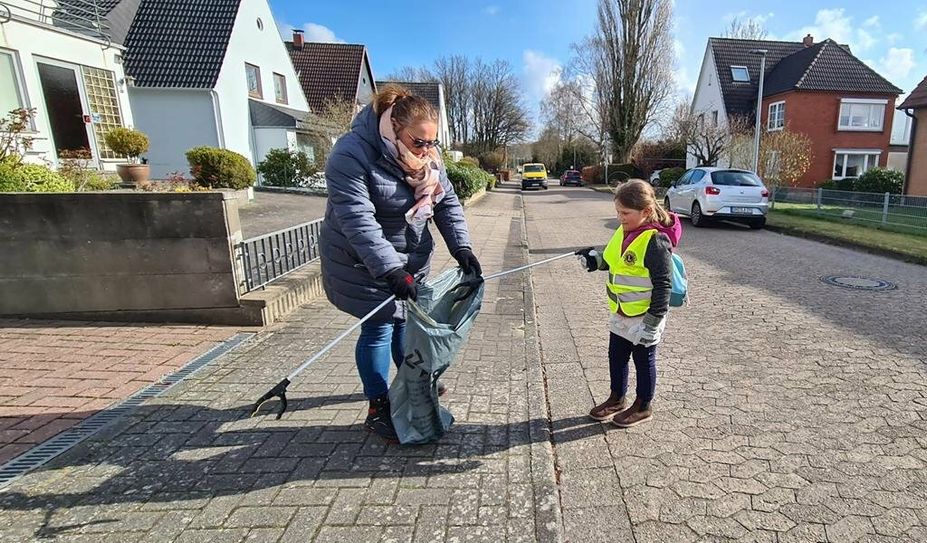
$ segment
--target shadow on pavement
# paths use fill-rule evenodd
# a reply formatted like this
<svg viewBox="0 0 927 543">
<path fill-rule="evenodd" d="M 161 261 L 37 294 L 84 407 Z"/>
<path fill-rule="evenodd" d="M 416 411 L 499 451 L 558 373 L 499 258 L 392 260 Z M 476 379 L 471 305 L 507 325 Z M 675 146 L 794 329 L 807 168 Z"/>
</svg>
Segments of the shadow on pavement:
<svg viewBox="0 0 927 543">
<path fill-rule="evenodd" d="M 105 520 L 54 527 L 51 519 L 57 510 L 80 506 L 179 502 L 240 494 L 287 484 L 332 479 L 415 477 L 486 472 L 487 457 L 532 442 L 529 426 L 539 421 L 492 424 L 456 423 L 438 443 L 416 446 L 387 445 L 364 430 L 362 424 L 337 424 L 305 422 L 305 418 L 337 403 L 363 402 L 362 395 L 296 398 L 284 418 L 277 422 L 269 415 L 248 419 L 249 405 L 225 409 L 172 404 L 143 406 L 113 426 L 0 492 L 0 511 L 43 511 L 45 516 L 34 537 L 49 538 Z M 582 416 L 553 422 L 558 444 L 602 433 L 601 425 Z M 548 441 L 546 430 L 536 441 Z M 546 418 L 540 426 L 549 427 Z"/>
</svg>

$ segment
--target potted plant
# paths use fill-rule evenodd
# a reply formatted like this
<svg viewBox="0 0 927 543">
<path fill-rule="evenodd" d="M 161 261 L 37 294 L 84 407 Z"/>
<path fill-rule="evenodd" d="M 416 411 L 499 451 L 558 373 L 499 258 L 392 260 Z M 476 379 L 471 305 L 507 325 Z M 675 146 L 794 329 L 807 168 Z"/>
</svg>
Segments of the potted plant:
<svg viewBox="0 0 927 543">
<path fill-rule="evenodd" d="M 127 128 L 121 127 L 110 130 L 106 133 L 104 138 L 107 145 L 118 155 L 128 157 L 131 162 L 117 165 L 117 173 L 123 182 L 122 186 L 126 188 L 134 188 L 140 183 L 148 180 L 150 173 L 150 168 L 148 164 L 139 163 L 139 156 L 149 150 L 149 138 L 142 132 Z"/>
</svg>

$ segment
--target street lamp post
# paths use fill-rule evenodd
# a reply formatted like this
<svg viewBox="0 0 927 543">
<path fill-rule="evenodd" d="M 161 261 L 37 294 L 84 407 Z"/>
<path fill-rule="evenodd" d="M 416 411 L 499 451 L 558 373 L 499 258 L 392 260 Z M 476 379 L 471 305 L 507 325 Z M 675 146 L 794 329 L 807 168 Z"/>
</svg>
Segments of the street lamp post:
<svg viewBox="0 0 927 543">
<path fill-rule="evenodd" d="M 753 168 L 754 174 L 758 172 L 760 149 L 760 129 L 763 91 L 766 56 L 769 50 L 763 49 L 755 49 L 748 52 L 751 54 L 761 55 L 761 64 L 759 74 L 759 82 L 755 118 L 754 153 Z"/>
</svg>

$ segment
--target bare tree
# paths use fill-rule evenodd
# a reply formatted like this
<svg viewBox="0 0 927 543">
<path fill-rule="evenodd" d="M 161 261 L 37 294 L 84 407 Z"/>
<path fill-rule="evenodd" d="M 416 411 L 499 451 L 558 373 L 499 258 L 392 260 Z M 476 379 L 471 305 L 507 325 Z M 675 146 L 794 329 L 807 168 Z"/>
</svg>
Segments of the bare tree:
<svg viewBox="0 0 927 543">
<path fill-rule="evenodd" d="M 436 77 L 425 67 L 404 66 L 389 74 L 383 79 L 387 81 L 404 82 L 428 82 L 435 81 Z"/>
<path fill-rule="evenodd" d="M 679 104 L 674 115 L 673 124 L 676 132 L 686 143 L 688 152 L 694 156 L 699 166 L 715 166 L 723 156 L 729 155 L 735 143 L 741 141 L 749 132 L 752 126 L 746 118 L 739 116 L 732 116 L 725 122 L 716 122 L 712 119 L 706 118 L 704 113 L 692 113 L 686 104 Z M 734 159 L 729 156 L 729 161 Z"/>
<path fill-rule="evenodd" d="M 450 132 L 453 145 L 461 145 L 469 141 L 470 113 L 472 93 L 470 79 L 470 61 L 465 57 L 458 55 L 447 57 L 441 57 L 434 62 L 433 72 L 436 79 L 443 84 Z"/>
<path fill-rule="evenodd" d="M 511 65 L 506 61 L 498 60 L 490 64 L 478 60 L 474 63 L 471 75 L 472 125 L 472 138 L 469 143 L 470 153 L 477 155 L 493 151 L 508 144 L 522 140 L 526 135 L 530 127 L 527 111 L 521 101 L 517 79 L 512 71 Z"/>
<path fill-rule="evenodd" d="M 573 94 L 579 113 L 576 124 L 576 131 L 597 146 L 600 157 L 604 160 L 607 154 L 608 136 L 607 87 L 596 83 L 606 78 L 604 73 L 607 68 L 592 45 L 593 39 L 588 37 L 584 42 L 572 44 L 573 55 L 566 71 L 569 83 L 566 89 Z"/>
<path fill-rule="evenodd" d="M 359 109 L 353 100 L 335 97 L 328 97 L 323 102 L 322 110 L 316 113 L 316 117 L 322 121 L 327 127 L 333 128 L 340 133 L 344 133 L 350 130 L 354 118 Z"/>
<path fill-rule="evenodd" d="M 609 143 L 617 161 L 626 162 L 645 128 L 672 93 L 674 86 L 673 79 L 672 0 L 599 0 L 597 30 L 587 46 L 592 57 L 588 63 L 604 110 Z"/>
<path fill-rule="evenodd" d="M 768 31 L 761 22 L 754 18 L 741 19 L 735 16 L 723 33 L 721 37 L 738 39 L 759 40 L 764 40 L 768 35 Z"/>
</svg>

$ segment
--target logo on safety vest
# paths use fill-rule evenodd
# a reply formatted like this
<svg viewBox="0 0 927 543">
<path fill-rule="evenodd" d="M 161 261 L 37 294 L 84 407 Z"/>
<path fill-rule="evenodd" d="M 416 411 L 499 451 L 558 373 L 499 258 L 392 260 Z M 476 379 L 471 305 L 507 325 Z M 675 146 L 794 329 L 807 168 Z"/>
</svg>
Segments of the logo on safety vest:
<svg viewBox="0 0 927 543">
<path fill-rule="evenodd" d="M 637 260 L 636 254 L 631 251 L 627 251 L 623 258 L 626 265 L 632 266 L 636 264 Z"/>
</svg>

